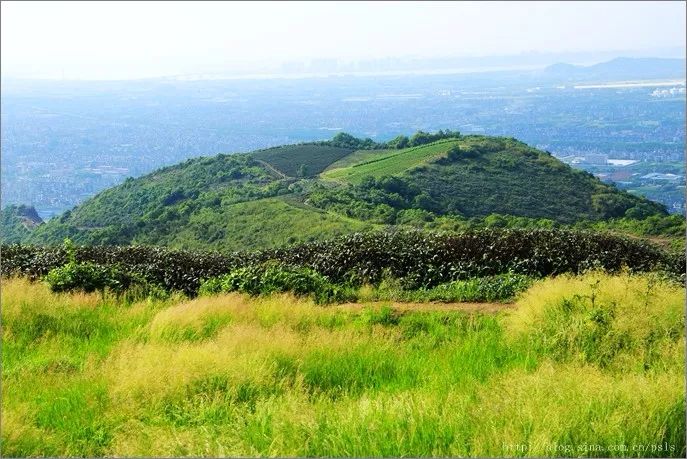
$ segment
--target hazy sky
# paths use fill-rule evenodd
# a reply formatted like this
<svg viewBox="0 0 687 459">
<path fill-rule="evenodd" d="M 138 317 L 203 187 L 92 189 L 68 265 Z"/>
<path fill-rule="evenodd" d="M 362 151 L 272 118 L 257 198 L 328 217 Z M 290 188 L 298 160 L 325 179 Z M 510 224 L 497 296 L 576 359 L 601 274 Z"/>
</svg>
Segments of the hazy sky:
<svg viewBox="0 0 687 459">
<path fill-rule="evenodd" d="M 258 62 L 274 64 L 284 61 L 318 58 L 358 59 L 384 57 L 461 55 L 466 56 L 501 55 L 535 51 L 539 52 L 641 50 L 685 46 L 685 2 L 417 2 L 227 2 L 2 2 L 1 6 L 1 54 L 3 75 L 45 78 L 136 78 L 179 74 L 223 72 Z"/>
</svg>

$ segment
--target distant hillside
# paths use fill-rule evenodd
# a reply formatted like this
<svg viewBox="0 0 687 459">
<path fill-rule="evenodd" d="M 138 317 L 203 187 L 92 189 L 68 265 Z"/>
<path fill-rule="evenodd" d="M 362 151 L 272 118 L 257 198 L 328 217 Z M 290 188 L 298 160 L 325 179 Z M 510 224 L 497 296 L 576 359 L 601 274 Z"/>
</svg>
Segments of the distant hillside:
<svg viewBox="0 0 687 459">
<path fill-rule="evenodd" d="M 501 223 L 526 218 L 537 224 L 574 223 L 581 220 L 599 221 L 619 217 L 642 218 L 667 215 L 662 205 L 631 195 L 601 182 L 586 172 L 575 170 L 546 153 L 532 148 L 514 139 L 479 136 L 463 136 L 451 131 L 433 134 L 419 133 L 409 138 L 401 136 L 388 143 L 380 144 L 339 133 L 332 141 L 280 147 L 253 153 L 197 158 L 124 183 L 101 193 L 81 205 L 18 237 L 25 242 L 56 244 L 69 237 L 82 244 L 154 244 L 187 248 L 212 248 L 226 250 L 256 249 L 326 238 L 387 225 L 455 228 L 474 218 L 495 222 L 498 213 Z"/>
<path fill-rule="evenodd" d="M 617 58 L 610 61 L 588 66 L 573 65 L 562 63 L 551 65 L 544 70 L 544 75 L 573 80 L 609 80 L 685 78 L 685 59 L 651 58 Z"/>
<path fill-rule="evenodd" d="M 547 153 L 532 148 L 514 139 L 465 136 L 458 139 L 447 139 L 426 145 L 394 152 L 385 150 L 359 156 L 359 161 L 343 167 L 329 169 L 322 174 L 323 179 L 348 182 L 354 185 L 311 194 L 310 201 L 323 208 L 336 209 L 361 218 L 371 215 L 397 215 L 399 211 L 419 210 L 439 215 L 459 215 L 465 217 L 477 217 L 498 214 L 549 219 L 564 223 L 571 223 L 584 219 L 597 220 L 625 216 L 627 212 L 641 217 L 664 212 L 661 205 L 636 198 L 601 182 L 589 173 L 571 168 Z M 392 219 L 387 219 L 386 223 L 397 223 Z"/>
<path fill-rule="evenodd" d="M 30 206 L 18 205 L 11 205 L 2 209 L 0 222 L 1 226 L 1 237 L 3 242 L 12 243 L 19 242 L 28 238 L 34 228 L 43 223 L 35 208 Z"/>
</svg>

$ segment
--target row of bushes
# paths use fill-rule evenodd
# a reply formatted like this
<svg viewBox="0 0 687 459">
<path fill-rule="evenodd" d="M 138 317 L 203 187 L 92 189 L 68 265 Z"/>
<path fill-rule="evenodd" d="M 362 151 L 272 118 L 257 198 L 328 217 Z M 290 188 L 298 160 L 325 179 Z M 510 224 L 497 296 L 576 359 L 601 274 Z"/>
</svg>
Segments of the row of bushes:
<svg viewBox="0 0 687 459">
<path fill-rule="evenodd" d="M 466 302 L 503 301 L 511 299 L 530 285 L 532 279 L 526 276 L 511 273 L 449 282 L 427 289 L 406 290 L 399 279 L 387 277 L 378 286 L 358 288 L 349 284 L 341 285 L 332 283 L 329 279 L 309 268 L 291 266 L 275 262 L 268 262 L 258 265 L 234 269 L 230 273 L 203 281 L 198 291 L 199 295 L 213 295 L 221 293 L 239 292 L 254 296 L 288 292 L 298 296 L 309 296 L 318 304 L 338 303 L 357 300 L 361 301 L 446 302 Z M 72 292 L 76 291 L 109 293 L 133 301 L 148 297 L 165 298 L 168 292 L 135 274 L 128 273 L 117 266 L 108 266 L 70 261 L 66 265 L 51 269 L 44 278 L 54 292 Z"/>
<path fill-rule="evenodd" d="M 309 268 L 291 266 L 272 262 L 260 264 L 260 265 L 238 268 L 225 275 L 208 279 L 202 283 L 198 293 L 202 295 L 233 292 L 246 293 L 252 295 L 266 295 L 274 293 L 290 292 L 299 296 L 310 295 L 319 304 L 342 302 L 355 299 L 354 291 L 350 286 L 333 284 L 328 278 Z"/>
<path fill-rule="evenodd" d="M 322 242 L 315 242 L 271 250 L 223 254 L 215 252 L 195 252 L 143 246 L 112 247 L 96 246 L 74 248 L 74 262 L 118 267 L 168 291 L 180 291 L 194 296 L 204 280 L 224 275 L 238 268 L 255 267 L 272 260 L 295 267 L 308 268 L 325 277 L 333 284 L 361 285 L 365 283 L 378 285 L 385 273 L 401 280 L 406 289 L 428 288 L 451 281 L 509 273 L 538 277 L 596 269 L 614 272 L 626 267 L 631 271 L 661 270 L 685 278 L 685 253 L 673 254 L 645 241 L 606 233 L 565 230 L 544 230 L 489 229 L 461 233 L 443 234 L 420 231 L 358 233 Z M 34 278 L 44 277 L 51 270 L 70 262 L 66 247 L 44 247 L 9 245 L 1 248 L 2 276 L 24 275 Z"/>
<path fill-rule="evenodd" d="M 664 270 L 677 276 L 685 276 L 685 254 L 671 254 L 648 242 L 606 233 L 565 230 L 546 230 L 488 229 L 460 233 L 442 234 L 422 231 L 404 232 L 359 233 L 324 242 L 317 242 L 261 253 L 265 257 L 288 261 L 292 264 L 309 267 L 337 282 L 351 281 L 377 284 L 386 269 L 393 277 L 402 279 L 407 288 L 430 287 L 455 280 L 489 276 L 509 272 L 537 277 L 567 273 L 579 273 L 589 269 L 601 269 L 615 273 L 625 267 L 632 271 Z"/>
</svg>

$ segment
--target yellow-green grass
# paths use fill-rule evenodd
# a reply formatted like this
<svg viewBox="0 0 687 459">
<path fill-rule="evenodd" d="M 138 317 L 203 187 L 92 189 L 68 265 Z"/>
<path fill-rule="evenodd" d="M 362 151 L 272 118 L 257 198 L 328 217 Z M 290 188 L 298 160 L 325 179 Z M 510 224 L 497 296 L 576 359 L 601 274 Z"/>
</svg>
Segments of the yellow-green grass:
<svg viewBox="0 0 687 459">
<path fill-rule="evenodd" d="M 2 453 L 7 456 L 67 455 L 72 456 L 685 456 L 685 429 L 683 288 L 650 276 L 590 274 L 580 277 L 563 277 L 539 281 L 518 299 L 514 307 L 495 315 L 432 310 L 399 313 L 384 307 L 358 309 L 316 306 L 312 302 L 286 295 L 254 298 L 234 294 L 192 299 L 176 298 L 125 305 L 98 295 L 55 295 L 42 284 L 19 279 L 2 281 L 3 370 L 2 375 Z"/>
<path fill-rule="evenodd" d="M 454 139 L 445 139 L 426 145 L 399 150 L 389 150 L 362 152 L 356 152 L 342 159 L 342 163 L 333 165 L 320 176 L 324 179 L 343 182 L 360 183 L 365 177 L 369 176 L 377 178 L 382 176 L 399 174 L 407 170 L 421 165 L 431 160 L 444 156 L 453 145 L 460 145 L 462 141 Z"/>
</svg>

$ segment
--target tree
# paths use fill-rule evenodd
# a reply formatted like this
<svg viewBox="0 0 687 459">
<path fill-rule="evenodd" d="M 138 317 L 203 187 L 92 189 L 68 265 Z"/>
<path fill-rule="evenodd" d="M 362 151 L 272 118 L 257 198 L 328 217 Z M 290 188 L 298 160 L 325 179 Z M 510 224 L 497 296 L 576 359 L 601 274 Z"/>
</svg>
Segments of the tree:
<svg viewBox="0 0 687 459">
<path fill-rule="evenodd" d="M 308 169 L 306 164 L 301 164 L 298 169 L 297 174 L 298 177 L 307 177 L 308 175 Z"/>
<path fill-rule="evenodd" d="M 413 147 L 429 143 L 433 140 L 431 134 L 427 133 L 423 131 L 417 131 L 410 139 L 409 146 Z"/>
<path fill-rule="evenodd" d="M 409 139 L 408 137 L 403 135 L 400 135 L 388 142 L 388 146 L 392 148 L 401 149 L 408 147 L 409 143 Z"/>
<path fill-rule="evenodd" d="M 457 161 L 461 156 L 461 151 L 459 147 L 455 145 L 451 147 L 447 153 L 447 157 L 449 161 Z"/>
</svg>

